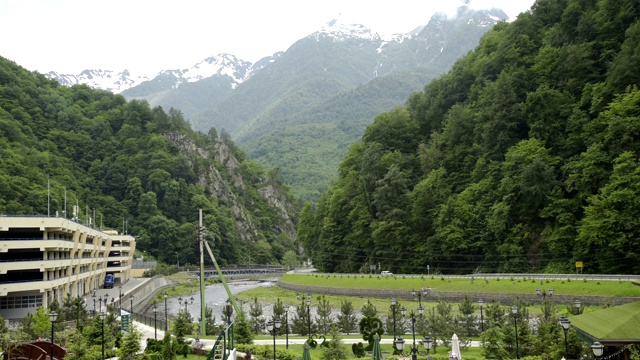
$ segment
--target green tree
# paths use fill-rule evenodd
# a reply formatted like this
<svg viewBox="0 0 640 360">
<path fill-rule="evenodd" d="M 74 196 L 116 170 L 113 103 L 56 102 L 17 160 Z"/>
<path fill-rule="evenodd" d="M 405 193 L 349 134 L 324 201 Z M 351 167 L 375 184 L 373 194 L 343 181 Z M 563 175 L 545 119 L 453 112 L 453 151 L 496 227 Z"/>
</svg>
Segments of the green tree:
<svg viewBox="0 0 640 360">
<path fill-rule="evenodd" d="M 168 360 L 176 360 L 176 355 L 179 349 L 179 344 L 177 340 L 172 337 L 170 331 L 166 331 L 163 339 L 162 352 L 162 358 Z"/>
<path fill-rule="evenodd" d="M 477 316 L 476 318 L 474 305 L 466 293 L 463 300 L 458 306 L 458 312 L 455 316 L 457 327 L 456 333 L 461 341 L 465 341 L 469 337 L 474 336 L 479 334 L 479 328 L 476 324 Z"/>
<path fill-rule="evenodd" d="M 323 295 L 320 297 L 318 297 L 317 313 L 316 324 L 317 322 L 318 332 L 322 335 L 328 335 L 334 322 L 332 315 L 332 310 L 331 305 L 328 299 Z"/>
<path fill-rule="evenodd" d="M 346 333 L 348 335 L 356 330 L 357 320 L 353 306 L 352 301 L 344 300 L 341 305 L 341 309 L 340 313 L 337 318 L 337 322 L 338 328 L 342 333 Z"/>
<path fill-rule="evenodd" d="M 376 317 L 377 315 L 377 309 L 369 299 L 367 299 L 367 301 L 363 306 L 361 310 L 363 317 Z"/>
<path fill-rule="evenodd" d="M 506 313 L 499 301 L 492 299 L 489 303 L 485 303 L 485 319 L 489 327 L 497 326 L 498 327 L 503 327 L 505 324 L 505 317 Z"/>
<path fill-rule="evenodd" d="M 234 341 L 239 344 L 252 344 L 253 340 L 253 335 L 250 324 L 249 324 L 243 311 L 240 311 L 237 315 L 234 324 Z"/>
<path fill-rule="evenodd" d="M 31 313 L 26 316 L 22 321 L 25 331 L 34 339 L 39 338 L 50 338 L 51 330 L 53 325 L 49 318 L 49 309 L 43 307 L 39 307 L 35 313 Z"/>
<path fill-rule="evenodd" d="M 173 323 L 173 330 L 178 340 L 181 341 L 189 335 L 191 335 L 193 331 L 193 325 L 192 318 L 190 314 L 187 310 L 180 310 L 176 318 Z"/>
<path fill-rule="evenodd" d="M 278 329 L 278 334 L 281 335 L 285 334 L 286 330 L 284 324 L 285 326 L 285 311 L 284 306 L 282 302 L 279 298 L 277 298 L 275 304 L 274 302 L 273 311 L 273 318 L 275 319 L 279 319 L 281 322 L 281 326 L 279 330 Z"/>
<path fill-rule="evenodd" d="M 206 326 L 205 331 L 206 329 L 206 335 L 216 335 L 220 333 L 220 328 L 216 323 L 216 319 L 214 315 L 213 314 L 213 309 L 205 305 L 205 316 Z M 201 324 L 201 320 L 199 317 L 199 324 Z"/>
<path fill-rule="evenodd" d="M 291 329 L 292 332 L 298 334 L 302 336 L 309 335 L 309 326 L 311 329 L 311 333 L 315 333 L 313 332 L 316 331 L 316 325 L 310 317 L 310 310 L 306 304 L 304 297 L 300 303 L 300 305 L 296 307 L 296 312 L 293 318 Z"/>
<path fill-rule="evenodd" d="M 288 268 L 290 270 L 299 266 L 300 260 L 299 262 L 299 257 L 294 251 L 290 250 L 289 250 L 285 252 L 285 253 L 282 260 L 282 264 Z"/>
<path fill-rule="evenodd" d="M 387 314 L 385 325 L 386 333 L 393 334 L 394 337 L 405 333 L 406 319 L 402 316 L 401 311 L 402 306 L 398 301 L 395 306 L 390 305 L 389 310 Z"/>
<path fill-rule="evenodd" d="M 252 332 L 256 334 L 259 334 L 263 332 L 265 328 L 265 319 L 261 317 L 263 314 L 263 310 L 262 305 L 258 302 L 257 297 L 253 297 L 253 301 L 250 305 L 249 313 Z"/>
<path fill-rule="evenodd" d="M 331 339 L 326 347 L 322 347 L 321 352 L 321 358 L 324 360 L 339 360 L 348 358 L 348 354 L 338 333 L 338 328 L 334 325 L 332 325 L 330 331 Z"/>
<path fill-rule="evenodd" d="M 585 215 L 580 224 L 578 239 L 582 255 L 585 256 L 595 248 L 600 248 L 599 252 L 603 257 L 594 258 L 592 261 L 597 264 L 598 271 L 610 273 L 632 271 L 637 268 L 635 265 L 636 255 L 639 251 L 638 246 L 631 240 L 639 234 L 634 224 L 638 223 L 640 212 L 635 204 L 640 190 L 640 167 L 637 160 L 637 155 L 630 152 L 625 152 L 615 160 L 614 169 L 609 181 L 598 193 L 587 200 L 589 204 L 585 209 Z M 625 259 L 632 261 L 628 264 L 620 259 Z"/>
<path fill-rule="evenodd" d="M 125 359 L 130 360 L 134 359 L 136 355 L 140 352 L 141 348 L 140 342 L 142 338 L 142 333 L 137 330 L 134 326 L 130 326 L 129 331 L 123 336 L 122 343 L 122 347 L 121 345 L 117 352 L 118 359 Z"/>
<path fill-rule="evenodd" d="M 504 340 L 504 335 L 500 327 L 496 326 L 492 326 L 487 329 L 481 334 L 482 344 L 483 351 L 482 352 L 483 356 L 487 359 L 498 360 L 504 360 L 510 358 L 508 351 L 504 348 L 503 344 Z"/>
</svg>

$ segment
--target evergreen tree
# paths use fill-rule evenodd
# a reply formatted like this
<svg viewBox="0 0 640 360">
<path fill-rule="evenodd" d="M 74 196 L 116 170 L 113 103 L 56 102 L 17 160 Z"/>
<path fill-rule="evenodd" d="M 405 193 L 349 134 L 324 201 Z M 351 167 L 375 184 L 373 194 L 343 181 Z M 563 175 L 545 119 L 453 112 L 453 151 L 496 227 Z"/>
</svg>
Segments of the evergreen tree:
<svg viewBox="0 0 640 360">
<path fill-rule="evenodd" d="M 214 315 L 213 314 L 213 309 L 205 305 L 205 320 L 206 324 L 205 325 L 206 335 L 215 335 L 219 334 L 221 330 L 220 328 L 216 323 L 216 319 Z M 199 327 L 201 323 L 201 319 L 199 317 L 198 326 Z"/>
<path fill-rule="evenodd" d="M 353 306 L 352 301 L 344 300 L 341 305 L 341 311 L 338 317 L 338 327 L 341 332 L 348 335 L 356 330 L 357 320 Z"/>
<path fill-rule="evenodd" d="M 493 298 L 490 303 L 486 304 L 485 308 L 486 310 L 484 315 L 486 322 L 489 327 L 494 326 L 503 327 L 505 323 L 506 314 L 500 303 Z M 487 326 L 485 326 L 486 331 Z"/>
<path fill-rule="evenodd" d="M 311 327 L 311 333 L 315 332 L 315 325 L 312 321 L 310 324 L 310 310 L 306 303 L 304 299 L 302 299 L 299 306 L 296 307 L 296 312 L 292 322 L 291 331 L 302 336 L 309 335 L 308 327 Z"/>
<path fill-rule="evenodd" d="M 121 359 L 131 360 L 135 358 L 136 354 L 140 353 L 141 347 L 140 342 L 142 338 L 142 333 L 137 330 L 135 326 L 131 325 L 128 332 L 124 336 L 122 340 L 122 346 L 118 349 L 117 354 L 118 358 Z"/>
<path fill-rule="evenodd" d="M 505 360 L 510 358 L 508 351 L 503 347 L 504 339 L 504 334 L 499 326 L 491 326 L 483 332 L 481 336 L 482 340 L 482 352 L 483 356 L 487 359 L 496 360 Z"/>
<path fill-rule="evenodd" d="M 476 323 L 477 318 L 475 315 L 475 310 L 474 305 L 466 293 L 463 300 L 458 306 L 458 313 L 455 317 L 457 326 L 455 331 L 461 341 L 465 341 L 467 337 L 478 335 L 480 330 Z"/>
<path fill-rule="evenodd" d="M 334 320 L 331 314 L 332 310 L 330 303 L 323 294 L 319 299 L 317 307 L 317 315 L 316 321 L 318 329 L 319 334 L 324 335 L 328 335 L 331 328 L 334 323 Z"/>
<path fill-rule="evenodd" d="M 284 324 L 285 326 L 285 315 L 284 317 L 285 311 L 284 306 L 282 302 L 278 297 L 273 307 L 273 315 L 274 319 L 278 319 L 280 320 L 282 325 L 278 331 L 278 335 L 282 335 L 285 334 L 286 330 Z"/>
<path fill-rule="evenodd" d="M 253 340 L 253 335 L 250 324 L 249 324 L 243 311 L 239 311 L 241 312 L 237 314 L 236 320 L 234 324 L 234 341 L 239 344 L 252 344 Z"/>
<path fill-rule="evenodd" d="M 253 333 L 258 334 L 262 333 L 264 331 L 266 322 L 264 318 L 262 318 L 263 312 L 262 305 L 258 302 L 257 297 L 254 297 L 253 301 L 250 305 L 249 313 L 250 319 L 251 328 Z"/>
<path fill-rule="evenodd" d="M 369 299 L 368 299 L 366 303 L 363 306 L 361 310 L 363 317 L 377 317 L 377 308 L 371 303 Z"/>
<path fill-rule="evenodd" d="M 326 360 L 340 360 L 348 358 L 348 354 L 347 351 L 343 345 L 342 340 L 339 336 L 337 326 L 336 328 L 335 324 L 331 326 L 330 331 L 331 340 L 329 341 L 328 346 L 322 347 L 321 352 L 321 359 Z"/>
<path fill-rule="evenodd" d="M 386 333 L 392 334 L 396 337 L 405 333 L 406 329 L 406 319 L 402 315 L 400 310 L 402 306 L 399 302 L 394 306 L 390 305 L 385 324 L 386 329 Z M 395 327 L 395 333 L 393 332 Z M 395 323 L 393 322 L 395 318 Z"/>
<path fill-rule="evenodd" d="M 173 339 L 170 332 L 166 331 L 163 339 L 162 354 L 162 360 L 176 360 L 176 355 L 179 349 L 177 348 L 179 347 L 177 341 Z"/>
<path fill-rule="evenodd" d="M 187 310 L 180 310 L 176 318 L 173 323 L 173 328 L 176 338 L 180 341 L 184 340 L 187 336 L 192 334 L 193 328 L 192 318 L 190 314 Z"/>
</svg>

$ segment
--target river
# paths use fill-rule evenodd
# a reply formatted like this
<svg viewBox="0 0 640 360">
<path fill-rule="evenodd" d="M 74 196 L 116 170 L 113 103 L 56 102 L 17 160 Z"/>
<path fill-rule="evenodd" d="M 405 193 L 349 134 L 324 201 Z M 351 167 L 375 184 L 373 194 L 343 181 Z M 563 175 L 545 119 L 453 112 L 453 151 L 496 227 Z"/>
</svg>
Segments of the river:
<svg viewBox="0 0 640 360">
<path fill-rule="evenodd" d="M 211 285 L 205 287 L 205 305 L 213 309 L 213 314 L 217 322 L 222 321 L 222 311 L 225 305 L 228 296 L 222 283 Z M 260 286 L 269 287 L 274 286 L 274 283 L 270 282 L 246 281 L 240 281 L 227 282 L 227 283 L 232 294 L 237 294 Z M 190 314 L 195 320 L 199 319 L 201 314 L 200 299 L 199 291 L 188 295 L 182 296 L 183 300 L 193 298 L 193 303 L 186 304 L 186 307 Z M 167 309 L 170 318 L 176 316 L 180 309 L 183 309 L 185 305 L 181 305 L 178 298 L 169 298 L 167 301 Z"/>
</svg>

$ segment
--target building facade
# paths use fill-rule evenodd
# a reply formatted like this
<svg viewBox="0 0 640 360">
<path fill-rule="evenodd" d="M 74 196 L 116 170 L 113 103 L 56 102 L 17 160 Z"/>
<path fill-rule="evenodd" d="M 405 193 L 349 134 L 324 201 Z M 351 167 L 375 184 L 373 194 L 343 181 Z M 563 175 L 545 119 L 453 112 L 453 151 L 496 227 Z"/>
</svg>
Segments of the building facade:
<svg viewBox="0 0 640 360">
<path fill-rule="evenodd" d="M 6 319 L 18 319 L 36 311 L 39 306 L 47 307 L 55 300 L 61 305 L 65 298 L 87 297 L 95 289 L 102 287 L 106 274 L 114 274 L 116 284 L 126 282 L 130 276 L 135 248 L 135 238 L 129 235 L 119 235 L 116 231 L 96 229 L 65 218 L 51 217 L 6 216 L 0 214 L 0 315 Z"/>
</svg>

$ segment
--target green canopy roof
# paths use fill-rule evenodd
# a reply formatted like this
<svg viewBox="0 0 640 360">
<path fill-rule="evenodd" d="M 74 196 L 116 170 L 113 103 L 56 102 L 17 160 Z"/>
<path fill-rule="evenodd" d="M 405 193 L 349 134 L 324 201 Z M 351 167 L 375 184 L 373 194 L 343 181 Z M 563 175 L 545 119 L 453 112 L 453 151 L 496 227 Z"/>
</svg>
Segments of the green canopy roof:
<svg viewBox="0 0 640 360">
<path fill-rule="evenodd" d="M 602 342 L 640 342 L 640 301 L 619 306 L 604 309 L 576 316 L 570 317 L 571 325 L 579 331 L 591 338 Z"/>
</svg>

